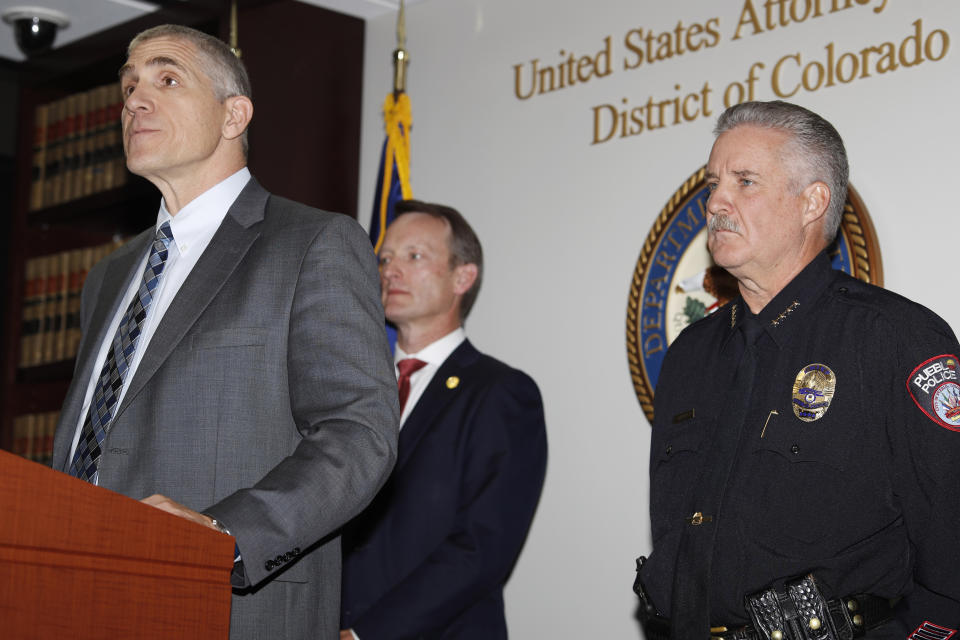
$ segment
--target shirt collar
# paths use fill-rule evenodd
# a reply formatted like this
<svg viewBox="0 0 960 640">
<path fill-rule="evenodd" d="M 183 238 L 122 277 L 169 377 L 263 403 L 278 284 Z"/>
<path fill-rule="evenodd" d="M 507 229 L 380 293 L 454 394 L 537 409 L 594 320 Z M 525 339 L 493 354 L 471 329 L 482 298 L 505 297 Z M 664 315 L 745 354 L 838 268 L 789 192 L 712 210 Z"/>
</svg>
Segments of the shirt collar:
<svg viewBox="0 0 960 640">
<path fill-rule="evenodd" d="M 443 337 L 433 342 L 416 353 L 407 353 L 402 350 L 399 345 L 396 345 L 394 357 L 395 364 L 403 359 L 413 357 L 432 365 L 441 365 L 466 338 L 465 330 L 461 326 Z"/>
<path fill-rule="evenodd" d="M 833 279 L 834 275 L 830 258 L 825 252 L 821 252 L 757 314 L 766 334 L 772 338 L 778 346 L 782 346 L 804 315 L 810 311 L 813 302 L 818 298 Z M 724 345 L 751 311 L 740 295 L 729 304 L 730 309 L 726 313 L 729 319 L 729 330 L 724 339 Z"/>
<path fill-rule="evenodd" d="M 168 212 L 165 201 L 161 199 L 156 228 L 169 221 L 174 241 L 181 253 L 205 237 L 209 239 L 220 225 L 229 209 L 252 176 L 246 166 L 209 189 L 191 201 L 174 216 Z"/>
</svg>

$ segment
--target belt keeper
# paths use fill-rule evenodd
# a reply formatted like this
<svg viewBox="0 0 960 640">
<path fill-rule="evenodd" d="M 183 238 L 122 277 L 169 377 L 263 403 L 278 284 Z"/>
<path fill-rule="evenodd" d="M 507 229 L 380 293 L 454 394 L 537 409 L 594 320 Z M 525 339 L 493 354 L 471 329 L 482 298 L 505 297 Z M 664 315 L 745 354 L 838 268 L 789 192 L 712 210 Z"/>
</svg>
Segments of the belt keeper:
<svg viewBox="0 0 960 640">
<path fill-rule="evenodd" d="M 771 588 L 746 596 L 745 601 L 745 607 L 750 617 L 754 628 L 760 637 L 766 640 L 788 640 L 785 616 L 775 588 Z"/>
<path fill-rule="evenodd" d="M 797 627 L 798 637 L 808 640 L 814 640 L 839 639 L 847 636 L 841 636 L 836 628 L 826 600 L 816 584 L 812 574 L 786 582 L 785 586 L 788 595 L 795 608 L 796 614 L 795 626 Z"/>
</svg>

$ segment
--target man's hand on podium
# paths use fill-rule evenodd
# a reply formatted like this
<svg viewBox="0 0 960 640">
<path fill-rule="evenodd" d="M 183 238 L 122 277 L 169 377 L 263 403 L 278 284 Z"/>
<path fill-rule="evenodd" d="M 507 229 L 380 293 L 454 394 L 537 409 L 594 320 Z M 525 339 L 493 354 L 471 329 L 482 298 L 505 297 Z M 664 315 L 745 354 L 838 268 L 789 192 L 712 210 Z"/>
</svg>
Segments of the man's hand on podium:
<svg viewBox="0 0 960 640">
<path fill-rule="evenodd" d="M 177 516 L 187 519 L 215 530 L 219 530 L 214 524 L 212 518 L 203 514 L 190 509 L 180 504 L 165 496 L 159 494 L 155 494 L 141 500 L 141 502 Z"/>
</svg>

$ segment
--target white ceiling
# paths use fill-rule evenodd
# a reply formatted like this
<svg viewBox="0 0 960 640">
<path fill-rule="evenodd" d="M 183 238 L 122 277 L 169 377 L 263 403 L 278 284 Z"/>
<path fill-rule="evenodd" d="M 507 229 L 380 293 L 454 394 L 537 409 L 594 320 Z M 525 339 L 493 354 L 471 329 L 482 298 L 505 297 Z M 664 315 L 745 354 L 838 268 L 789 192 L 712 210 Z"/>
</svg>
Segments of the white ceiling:
<svg viewBox="0 0 960 640">
<path fill-rule="evenodd" d="M 32 6 L 57 10 L 67 15 L 71 24 L 58 32 L 53 47 L 57 48 L 116 25 L 141 16 L 157 9 L 157 4 L 144 0 L 0 0 L 0 13 L 13 7 Z M 397 9 L 400 0 L 299 0 L 305 3 L 330 9 L 342 13 L 364 19 L 372 18 Z M 17 47 L 12 26 L 0 22 L 0 58 L 21 62 L 25 57 Z M 406 0 L 406 4 L 412 4 L 420 0 Z"/>
</svg>

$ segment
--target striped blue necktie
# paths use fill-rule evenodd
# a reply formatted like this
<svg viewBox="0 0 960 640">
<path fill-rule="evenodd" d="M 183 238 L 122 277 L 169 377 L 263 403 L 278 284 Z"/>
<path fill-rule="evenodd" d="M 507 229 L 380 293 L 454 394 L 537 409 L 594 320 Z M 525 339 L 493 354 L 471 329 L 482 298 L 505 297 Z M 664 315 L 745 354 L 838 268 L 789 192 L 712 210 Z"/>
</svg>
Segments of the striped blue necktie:
<svg viewBox="0 0 960 640">
<path fill-rule="evenodd" d="M 102 455 L 102 446 L 105 439 L 133 359 L 142 327 L 152 302 L 154 293 L 164 269 L 168 255 L 168 248 L 173 238 L 169 222 L 165 222 L 158 230 L 137 292 L 123 315 L 97 382 L 71 465 L 69 474 L 95 484 L 97 480 L 99 462 Z"/>
</svg>

